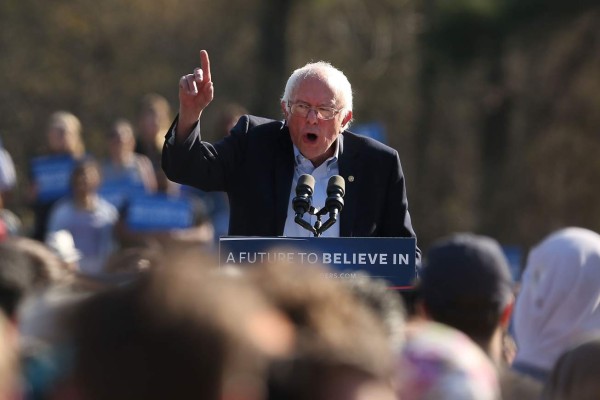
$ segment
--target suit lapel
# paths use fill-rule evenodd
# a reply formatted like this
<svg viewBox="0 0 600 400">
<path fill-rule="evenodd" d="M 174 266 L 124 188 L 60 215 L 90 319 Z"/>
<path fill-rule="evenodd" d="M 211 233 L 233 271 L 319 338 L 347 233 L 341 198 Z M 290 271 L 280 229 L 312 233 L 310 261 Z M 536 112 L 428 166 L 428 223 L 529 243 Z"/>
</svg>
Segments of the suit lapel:
<svg viewBox="0 0 600 400">
<path fill-rule="evenodd" d="M 341 212 L 340 219 L 340 237 L 349 237 L 353 236 L 353 231 L 355 218 L 357 207 L 358 195 L 361 181 L 356 173 L 361 171 L 361 164 L 358 150 L 353 136 L 344 134 L 344 139 L 342 143 L 341 152 L 339 159 L 339 174 L 345 179 L 345 186 L 344 207 Z"/>
<path fill-rule="evenodd" d="M 292 143 L 288 128 L 284 125 L 280 132 L 276 153 L 275 188 L 275 203 L 276 207 L 275 214 L 276 220 L 275 220 L 277 235 L 283 235 L 289 204 L 288 205 L 294 170 L 294 156 Z"/>
</svg>

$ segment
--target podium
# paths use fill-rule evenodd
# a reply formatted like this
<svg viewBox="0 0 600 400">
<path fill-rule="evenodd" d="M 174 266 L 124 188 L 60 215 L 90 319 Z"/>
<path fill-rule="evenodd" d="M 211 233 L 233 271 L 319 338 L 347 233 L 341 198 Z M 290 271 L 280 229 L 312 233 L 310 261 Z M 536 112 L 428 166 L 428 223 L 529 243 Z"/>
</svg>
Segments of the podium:
<svg viewBox="0 0 600 400">
<path fill-rule="evenodd" d="M 412 289 L 417 275 L 416 262 L 416 238 L 375 238 L 371 237 L 361 238 L 330 238 L 316 237 L 298 238 L 276 237 L 246 237 L 226 236 L 219 239 L 219 255 L 220 265 L 259 265 L 268 263 L 289 262 L 304 265 L 326 265 L 332 270 L 326 278 L 343 279 L 352 279 L 358 271 L 362 271 L 373 277 L 386 280 L 390 288 L 401 291 Z"/>
</svg>

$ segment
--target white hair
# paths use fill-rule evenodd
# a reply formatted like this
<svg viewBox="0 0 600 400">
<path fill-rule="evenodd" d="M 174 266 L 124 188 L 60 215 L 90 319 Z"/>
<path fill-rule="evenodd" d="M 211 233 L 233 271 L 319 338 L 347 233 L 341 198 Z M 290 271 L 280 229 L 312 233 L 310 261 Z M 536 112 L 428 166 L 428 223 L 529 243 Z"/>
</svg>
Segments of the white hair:
<svg viewBox="0 0 600 400">
<path fill-rule="evenodd" d="M 284 92 L 280 101 L 287 103 L 292 100 L 292 96 L 301 81 L 308 78 L 315 77 L 323 79 L 331 88 L 335 94 L 335 100 L 336 106 L 341 108 L 341 113 L 345 116 L 348 112 L 352 111 L 353 103 L 352 87 L 348 79 L 342 71 L 336 68 L 328 62 L 324 61 L 317 61 L 319 62 L 309 63 L 302 67 L 295 70 L 290 76 L 287 81 Z M 349 122 L 342 128 L 347 129 L 351 121 L 347 121 Z"/>
</svg>

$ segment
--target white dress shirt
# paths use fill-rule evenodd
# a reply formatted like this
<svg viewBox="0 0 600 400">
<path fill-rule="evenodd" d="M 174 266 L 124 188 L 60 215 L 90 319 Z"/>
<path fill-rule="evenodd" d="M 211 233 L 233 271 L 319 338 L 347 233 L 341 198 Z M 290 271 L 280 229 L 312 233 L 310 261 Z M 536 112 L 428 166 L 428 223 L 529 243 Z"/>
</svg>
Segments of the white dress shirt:
<svg viewBox="0 0 600 400">
<path fill-rule="evenodd" d="M 329 179 L 333 176 L 339 174 L 339 166 L 338 162 L 340 147 L 340 141 L 344 139 L 340 134 L 335 144 L 336 148 L 333 156 L 329 158 L 317 168 L 312 165 L 311 161 L 304 157 L 294 145 L 295 165 L 294 174 L 288 204 L 288 210 L 284 230 L 284 236 L 289 237 L 313 237 L 313 233 L 307 230 L 295 222 L 295 213 L 292 205 L 292 201 L 296 194 L 295 190 L 300 176 L 304 174 L 309 174 L 313 176 L 315 180 L 314 192 L 312 198 L 312 206 L 317 209 L 324 207 L 327 196 L 326 191 Z M 332 226 L 322 233 L 321 237 L 339 237 L 340 214 L 338 214 L 337 222 Z M 316 216 L 305 213 L 303 218 L 313 226 L 317 220 Z M 322 224 L 329 219 L 328 213 L 321 217 Z"/>
</svg>

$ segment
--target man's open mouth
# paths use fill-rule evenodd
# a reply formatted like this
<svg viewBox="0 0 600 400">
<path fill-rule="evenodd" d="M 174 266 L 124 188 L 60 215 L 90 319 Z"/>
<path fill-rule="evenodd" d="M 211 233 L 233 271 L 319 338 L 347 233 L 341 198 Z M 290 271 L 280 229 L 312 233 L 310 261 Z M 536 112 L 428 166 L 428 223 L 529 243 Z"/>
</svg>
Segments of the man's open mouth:
<svg viewBox="0 0 600 400">
<path fill-rule="evenodd" d="M 317 140 L 318 136 L 316 134 L 312 133 L 308 133 L 306 136 L 309 141 L 311 142 L 315 142 Z"/>
</svg>

